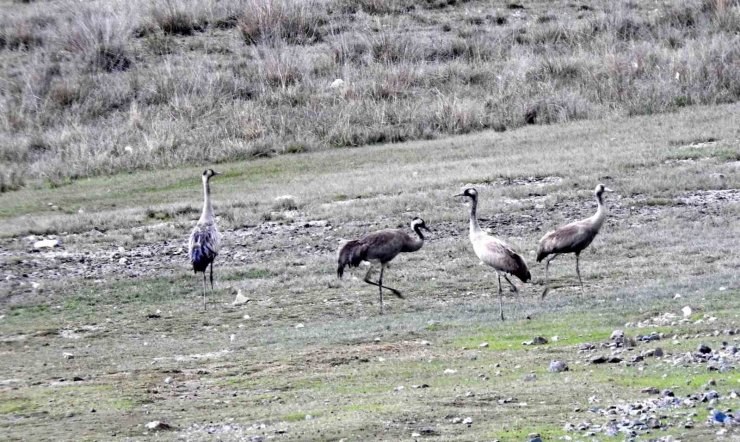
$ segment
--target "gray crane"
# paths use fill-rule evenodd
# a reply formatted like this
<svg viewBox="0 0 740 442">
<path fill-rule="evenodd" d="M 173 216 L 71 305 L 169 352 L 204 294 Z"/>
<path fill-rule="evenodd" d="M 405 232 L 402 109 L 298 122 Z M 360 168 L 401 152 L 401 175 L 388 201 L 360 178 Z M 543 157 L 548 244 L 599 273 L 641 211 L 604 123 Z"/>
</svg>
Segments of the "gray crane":
<svg viewBox="0 0 740 442">
<path fill-rule="evenodd" d="M 429 231 L 423 219 L 416 217 L 411 222 L 411 228 L 417 234 L 418 238 L 413 237 L 401 229 L 386 229 L 370 233 L 356 240 L 347 241 L 338 249 L 338 263 L 337 274 L 340 279 L 346 266 L 357 267 L 363 260 L 372 263 L 380 263 L 380 275 L 377 283 L 369 279 L 373 269 L 372 264 L 364 278 L 364 282 L 379 287 L 380 314 L 383 315 L 383 288 L 389 290 L 397 297 L 403 299 L 402 295 L 398 290 L 383 285 L 383 276 L 386 265 L 400 253 L 415 252 L 423 247 L 424 239 L 421 229 Z"/>
<path fill-rule="evenodd" d="M 455 196 L 469 197 L 471 201 L 470 222 L 470 231 L 469 236 L 475 253 L 482 262 L 496 270 L 498 278 L 498 287 L 501 319 L 504 320 L 501 279 L 501 273 L 514 291 L 518 296 L 518 290 L 506 274 L 514 275 L 526 284 L 532 277 L 525 262 L 510 246 L 503 241 L 486 233 L 481 229 L 476 216 L 478 194 L 475 188 L 466 188 L 464 192 Z"/>
<path fill-rule="evenodd" d="M 545 297 L 549 290 L 549 265 L 551 261 L 561 254 L 574 253 L 576 258 L 576 270 L 581 288 L 583 288 L 579 267 L 579 255 L 593 240 L 598 233 L 607 215 L 607 209 L 603 200 L 603 192 L 614 192 L 602 184 L 598 184 L 593 191 L 598 203 L 597 212 L 591 217 L 568 224 L 545 234 L 539 241 L 536 261 L 540 262 L 549 255 L 551 255 L 546 261 L 546 286 L 541 296 Z"/>
<path fill-rule="evenodd" d="M 218 253 L 220 247 L 221 235 L 217 227 L 210 196 L 210 190 L 209 179 L 220 174 L 210 169 L 206 169 L 201 176 L 202 180 L 204 195 L 204 202 L 201 217 L 192 231 L 190 235 L 188 248 L 190 261 L 193 267 L 194 273 L 203 272 L 203 308 L 206 309 L 206 270 L 210 265 L 210 276 L 211 290 L 213 290 L 213 263 Z"/>
</svg>

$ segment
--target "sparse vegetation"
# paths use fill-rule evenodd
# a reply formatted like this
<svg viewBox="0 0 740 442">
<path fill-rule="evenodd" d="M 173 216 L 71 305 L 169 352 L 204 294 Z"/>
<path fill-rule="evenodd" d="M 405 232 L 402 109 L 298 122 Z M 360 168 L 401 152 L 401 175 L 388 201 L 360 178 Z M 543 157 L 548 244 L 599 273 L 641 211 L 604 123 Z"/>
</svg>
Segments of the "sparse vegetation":
<svg viewBox="0 0 740 442">
<path fill-rule="evenodd" d="M 113 1 L 102 7 L 71 5 L 68 0 L 6 4 L 0 23 L 0 58 L 3 68 L 3 86 L 0 90 L 0 157 L 2 192 L 44 181 L 59 184 L 87 176 L 192 163 L 214 162 L 330 148 L 429 138 L 494 128 L 501 131 L 529 124 L 549 124 L 563 121 L 664 112 L 694 105 L 734 102 L 740 98 L 740 5 L 732 0 L 669 1 L 656 7 L 638 2 L 592 2 L 587 7 L 567 2 L 517 2 L 369 0 L 229 0 L 217 1 L 163 0 L 152 3 Z M 27 152 L 29 132 L 48 141 L 44 151 Z M 337 77 L 345 81 L 341 87 L 329 88 Z"/>
<path fill-rule="evenodd" d="M 0 430 L 6 439 L 41 440 L 58 438 L 60 427 L 68 439 L 146 438 L 238 441 L 260 436 L 277 440 L 492 440 L 520 442 L 535 431 L 548 440 L 592 438 L 567 426 L 646 418 L 645 407 L 631 409 L 637 415 L 612 415 L 625 405 L 661 397 L 641 391 L 647 387 L 673 390 L 678 401 L 716 389 L 721 399 L 656 410 L 660 426 L 642 439 L 672 436 L 685 441 L 715 440 L 716 432 L 726 428 L 730 440 L 737 428 L 706 424 L 710 409 L 737 410 L 737 353 L 728 357 L 735 369 L 682 360 L 702 343 L 727 354 L 738 342 L 740 299 L 737 246 L 740 241 L 740 175 L 737 168 L 739 104 L 686 107 L 674 113 L 525 127 L 515 131 L 475 133 L 438 140 L 319 152 L 221 164 L 211 192 L 225 241 L 217 262 L 215 290 L 204 313 L 200 304 L 200 277 L 192 275 L 185 253 L 187 236 L 200 211 L 202 167 L 162 169 L 77 180 L 62 187 L 30 187 L 0 194 L 0 374 Z M 386 315 L 379 317 L 377 291 L 347 273 L 342 281 L 336 278 L 336 249 L 342 241 L 382 227 L 406 227 L 413 216 L 423 216 L 431 230 L 421 251 L 398 257 L 390 277 L 407 299 L 385 298 Z M 467 238 L 468 207 L 451 196 L 470 183 L 484 196 L 479 210 L 482 226 L 508 241 L 528 262 L 534 280 L 521 287 L 521 304 L 506 293 L 507 322 L 497 320 L 496 275 L 478 263 Z M 538 240 L 546 230 L 594 213 L 593 186 L 601 181 L 618 191 L 607 198 L 610 215 L 581 265 L 585 288 L 581 291 L 569 257 L 558 258 L 549 268 L 554 291 L 540 301 L 544 268 L 533 259 Z M 44 155 L 53 140 L 40 133 L 28 137 L 25 155 Z M 32 252 L 34 236 L 52 235 L 63 243 L 57 248 Z M 615 328 L 625 331 L 630 348 L 604 347 Z M 144 435 L 146 424 L 157 419 L 173 426 L 168 432 Z M 592 356 L 615 354 L 622 362 L 590 364 Z M 551 360 L 565 361 L 568 372 L 549 373 Z M 662 332 L 662 340 L 646 342 L 635 338 Z M 547 338 L 548 344 L 522 345 L 536 336 Z M 664 356 L 638 356 L 661 347 Z M 652 322 L 668 313 L 675 315 L 666 322 Z M 241 290 L 243 305 L 231 304 Z M 597 349 L 580 351 L 587 342 Z M 684 320 L 683 306 L 693 309 Z"/>
</svg>

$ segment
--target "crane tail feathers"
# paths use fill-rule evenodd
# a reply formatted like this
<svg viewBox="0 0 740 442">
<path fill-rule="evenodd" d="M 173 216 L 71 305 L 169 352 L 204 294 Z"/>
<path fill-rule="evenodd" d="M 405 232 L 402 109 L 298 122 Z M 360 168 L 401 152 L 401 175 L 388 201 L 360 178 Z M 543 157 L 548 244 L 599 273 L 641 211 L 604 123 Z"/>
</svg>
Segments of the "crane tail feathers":
<svg viewBox="0 0 740 442">
<path fill-rule="evenodd" d="M 339 249 L 338 256 L 338 261 L 337 274 L 340 279 L 343 275 L 345 266 L 356 267 L 365 259 L 365 257 L 367 250 L 364 244 L 357 240 L 352 240 L 347 242 Z"/>
</svg>

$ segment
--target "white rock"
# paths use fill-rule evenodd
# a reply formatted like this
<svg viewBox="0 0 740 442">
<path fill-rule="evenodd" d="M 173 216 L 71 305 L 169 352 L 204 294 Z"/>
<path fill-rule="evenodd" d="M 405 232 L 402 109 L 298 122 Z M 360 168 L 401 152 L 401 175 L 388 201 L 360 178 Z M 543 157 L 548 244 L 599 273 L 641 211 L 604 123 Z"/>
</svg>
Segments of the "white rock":
<svg viewBox="0 0 740 442">
<path fill-rule="evenodd" d="M 236 336 L 235 334 L 231 334 L 230 337 L 230 342 L 232 342 L 232 344 L 235 340 Z"/>
<path fill-rule="evenodd" d="M 33 247 L 33 248 L 37 250 L 47 248 L 53 248 L 58 247 L 61 245 L 61 241 L 57 239 L 50 239 L 46 240 L 42 240 L 34 242 Z"/>
<path fill-rule="evenodd" d="M 489 343 L 488 342 L 484 342 L 480 344 L 479 345 L 480 348 L 485 348 L 489 346 Z"/>
<path fill-rule="evenodd" d="M 404 390 L 405 387 L 402 385 L 398 386 L 393 390 L 396 391 L 400 391 Z"/>
<path fill-rule="evenodd" d="M 472 417 L 467 417 L 461 422 L 464 424 L 465 424 L 469 425 L 473 423 L 473 421 Z"/>
<path fill-rule="evenodd" d="M 295 325 L 295 328 L 298 329 L 303 328 L 305 327 L 303 323 L 299 323 Z"/>
<path fill-rule="evenodd" d="M 238 290 L 237 294 L 234 301 L 233 300 L 232 305 L 237 306 L 243 305 L 248 303 L 250 300 L 248 297 L 244 296 L 241 290 Z M 249 318 L 244 318 L 247 319 Z"/>
<path fill-rule="evenodd" d="M 119 264 L 122 265 L 126 265 L 128 263 L 128 259 L 124 257 L 123 257 L 119 259 Z"/>
<path fill-rule="evenodd" d="M 421 437 L 421 434 L 417 432 L 413 432 L 411 435 L 411 437 L 416 438 Z"/>
<path fill-rule="evenodd" d="M 682 312 L 684 317 L 688 317 L 691 316 L 692 312 L 692 309 L 688 306 L 686 306 L 682 308 Z"/>
<path fill-rule="evenodd" d="M 682 297 L 682 295 L 678 293 L 676 293 L 673 298 L 674 299 L 678 299 Z"/>
<path fill-rule="evenodd" d="M 728 288 L 723 286 L 719 288 L 719 291 L 726 291 L 727 289 Z"/>
<path fill-rule="evenodd" d="M 41 286 L 41 284 L 37 282 L 33 281 L 32 283 L 31 281 L 31 285 L 33 289 L 39 289 Z"/>
<path fill-rule="evenodd" d="M 127 153 L 133 153 L 133 149 L 132 146 L 128 145 L 124 147 L 124 151 Z"/>
<path fill-rule="evenodd" d="M 66 352 L 64 353 L 63 354 L 63 358 L 68 360 L 70 359 L 74 359 L 74 355 L 71 353 Z"/>
<path fill-rule="evenodd" d="M 172 377 L 167 377 L 164 379 L 164 383 L 167 384 L 173 383 L 171 382 L 173 381 Z"/>
<path fill-rule="evenodd" d="M 339 79 L 336 79 L 331 83 L 329 87 L 332 89 L 338 89 L 343 87 L 345 83 L 344 80 L 337 78 Z"/>
<path fill-rule="evenodd" d="M 457 373 L 457 370 L 455 369 L 451 369 L 449 368 L 444 370 L 444 374 L 453 374 Z"/>
<path fill-rule="evenodd" d="M 171 428 L 172 427 L 168 424 L 161 421 L 152 421 L 148 423 L 147 422 L 146 427 L 147 429 L 153 431 L 166 430 Z"/>
</svg>

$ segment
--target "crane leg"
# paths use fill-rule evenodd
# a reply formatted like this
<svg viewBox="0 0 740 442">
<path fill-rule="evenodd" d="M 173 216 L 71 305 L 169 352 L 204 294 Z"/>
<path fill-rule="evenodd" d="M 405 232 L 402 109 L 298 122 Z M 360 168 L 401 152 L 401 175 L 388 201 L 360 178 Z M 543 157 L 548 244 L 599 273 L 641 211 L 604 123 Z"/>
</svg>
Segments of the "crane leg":
<svg viewBox="0 0 740 442">
<path fill-rule="evenodd" d="M 371 267 L 366 274 L 363 280 L 365 282 L 371 285 L 378 286 L 379 286 L 379 283 L 373 282 L 375 281 L 370 280 L 370 276 L 372 272 L 372 267 Z M 405 299 L 404 298 L 401 293 L 397 290 L 393 288 L 386 286 L 382 286 L 382 288 L 389 290 L 396 296 L 401 299 Z M 380 285 L 382 285 L 382 279 L 380 284 Z"/>
<path fill-rule="evenodd" d="M 206 310 L 206 275 L 204 270 L 203 275 L 203 309 Z"/>
<path fill-rule="evenodd" d="M 383 312 L 383 296 L 382 291 L 383 287 L 382 282 L 384 270 L 384 265 L 381 265 L 380 275 L 379 278 L 378 285 L 379 291 L 380 309 L 380 313 L 382 316 Z"/>
<path fill-rule="evenodd" d="M 503 310 L 503 293 L 501 283 L 501 277 L 500 273 L 497 272 L 498 278 L 498 286 L 499 298 L 500 316 L 502 321 L 504 321 L 505 320 Z"/>
<path fill-rule="evenodd" d="M 211 288 L 212 292 L 214 288 L 213 281 L 214 281 L 213 276 L 213 262 L 211 262 L 210 267 L 210 280 Z"/>
<path fill-rule="evenodd" d="M 541 298 L 543 299 L 549 291 L 550 287 L 549 286 L 549 265 L 551 261 L 555 259 L 555 258 L 559 255 L 555 254 L 550 257 L 546 259 L 546 266 L 545 271 L 546 275 L 545 288 L 543 292 L 542 293 Z"/>
<path fill-rule="evenodd" d="M 581 288 L 582 291 L 583 289 L 583 285 L 580 273 L 579 266 L 579 254 L 581 253 L 575 253 L 576 261 L 576 270 L 579 281 Z"/>
<path fill-rule="evenodd" d="M 521 301 L 521 297 L 519 296 L 519 292 L 517 288 L 510 280 L 506 274 L 504 274 L 504 277 L 511 287 L 513 292 L 516 294 L 516 297 L 520 310 L 523 310 Z"/>
</svg>

